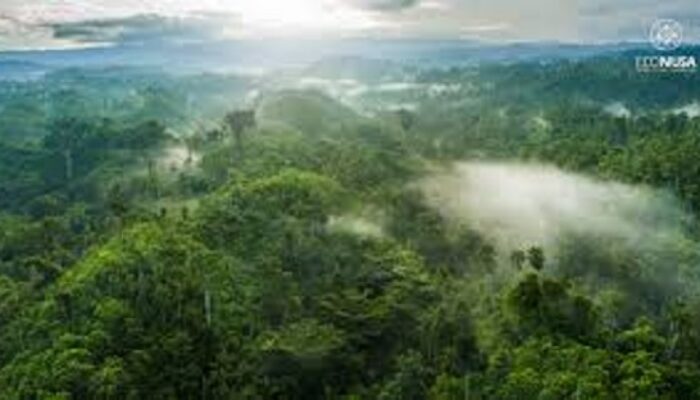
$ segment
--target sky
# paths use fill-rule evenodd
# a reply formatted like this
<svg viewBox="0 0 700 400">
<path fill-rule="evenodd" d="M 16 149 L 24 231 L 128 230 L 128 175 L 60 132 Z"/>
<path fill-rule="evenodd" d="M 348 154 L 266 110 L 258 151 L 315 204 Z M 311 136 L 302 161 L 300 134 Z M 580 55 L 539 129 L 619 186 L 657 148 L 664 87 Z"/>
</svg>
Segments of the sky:
<svg viewBox="0 0 700 400">
<path fill-rule="evenodd" d="M 650 26 L 658 18 L 672 18 L 683 24 L 686 41 L 697 42 L 700 35 L 700 3 L 696 0 L 379 0 L 54 0 L 0 0 L 0 50 L 49 49 L 159 41 L 200 41 L 224 39 L 293 38 L 337 38 L 354 37 L 388 39 L 404 38 L 467 39 L 500 42 L 525 41 L 551 41 L 585 43 L 645 40 Z"/>
</svg>

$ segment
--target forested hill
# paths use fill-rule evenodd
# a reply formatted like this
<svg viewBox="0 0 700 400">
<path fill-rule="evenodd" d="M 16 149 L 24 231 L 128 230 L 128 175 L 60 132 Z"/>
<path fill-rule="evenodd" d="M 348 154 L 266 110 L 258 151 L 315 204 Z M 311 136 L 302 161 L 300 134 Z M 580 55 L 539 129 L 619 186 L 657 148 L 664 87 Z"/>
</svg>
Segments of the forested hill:
<svg viewBox="0 0 700 400">
<path fill-rule="evenodd" d="M 700 110 L 697 74 L 648 75 L 632 72 L 629 58 L 614 56 L 581 60 L 440 69 L 374 69 L 328 72 L 329 67 L 258 77 L 213 74 L 173 75 L 136 68 L 62 69 L 29 81 L 0 83 L 0 399 L 404 399 L 700 399 L 700 245 L 696 217 L 700 204 Z"/>
</svg>

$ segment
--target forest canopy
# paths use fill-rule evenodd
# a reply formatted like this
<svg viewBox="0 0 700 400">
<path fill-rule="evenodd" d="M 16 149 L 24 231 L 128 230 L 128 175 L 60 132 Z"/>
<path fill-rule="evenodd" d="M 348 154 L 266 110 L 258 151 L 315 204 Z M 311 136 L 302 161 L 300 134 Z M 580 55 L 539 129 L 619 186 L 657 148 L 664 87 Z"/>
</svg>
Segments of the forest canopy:
<svg viewBox="0 0 700 400">
<path fill-rule="evenodd" d="M 338 69 L 332 62 L 264 77 L 232 74 L 170 74 L 145 68 L 63 68 L 26 82 L 0 81 L 0 398 L 11 400 L 124 399 L 506 399 L 700 399 L 700 226 L 700 137 L 699 74 L 644 75 L 631 70 L 623 54 L 572 61 L 524 62 L 443 68 L 410 67 L 358 59 Z"/>
</svg>

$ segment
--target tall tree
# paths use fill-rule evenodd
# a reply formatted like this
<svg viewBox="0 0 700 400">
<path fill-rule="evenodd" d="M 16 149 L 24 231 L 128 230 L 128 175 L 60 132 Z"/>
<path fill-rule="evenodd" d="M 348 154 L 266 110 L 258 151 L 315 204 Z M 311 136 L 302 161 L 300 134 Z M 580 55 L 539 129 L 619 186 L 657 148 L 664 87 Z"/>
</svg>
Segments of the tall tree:
<svg viewBox="0 0 700 400">
<path fill-rule="evenodd" d="M 414 113 L 409 110 L 403 108 L 397 111 L 397 115 L 401 126 L 404 132 L 407 132 L 414 126 L 416 117 Z"/>
<path fill-rule="evenodd" d="M 535 270 L 540 271 L 544 268 L 545 262 L 545 257 L 543 249 L 539 247 L 531 247 L 528 251 L 527 257 L 530 264 Z"/>
<path fill-rule="evenodd" d="M 224 119 L 227 127 L 234 137 L 236 150 L 238 159 L 241 160 L 244 154 L 243 141 L 243 135 L 247 129 L 252 128 L 256 125 L 256 120 L 255 111 L 251 110 L 235 110 L 227 114 Z"/>
<path fill-rule="evenodd" d="M 70 182 L 73 178 L 74 174 L 74 161 L 75 153 L 79 147 L 86 138 L 89 130 L 88 124 L 73 118 L 67 118 L 54 121 L 49 128 L 50 133 L 44 140 L 45 147 L 60 152 L 64 160 L 64 169 L 65 179 Z"/>
</svg>

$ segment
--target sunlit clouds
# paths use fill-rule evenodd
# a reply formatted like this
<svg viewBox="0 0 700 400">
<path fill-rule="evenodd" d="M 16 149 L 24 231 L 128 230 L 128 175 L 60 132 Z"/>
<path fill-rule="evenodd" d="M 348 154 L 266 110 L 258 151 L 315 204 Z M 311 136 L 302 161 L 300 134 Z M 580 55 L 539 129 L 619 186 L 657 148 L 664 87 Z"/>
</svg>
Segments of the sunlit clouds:
<svg viewBox="0 0 700 400">
<path fill-rule="evenodd" d="M 237 33 L 243 36 L 261 35 L 286 36 L 294 36 L 308 34 L 345 34 L 378 28 L 382 25 L 373 11 L 357 8 L 338 0 L 259 0 L 252 2 L 240 2 L 230 5 L 226 11 L 239 15 L 241 24 Z"/>
<path fill-rule="evenodd" d="M 501 0 L 196 0 L 1 0 L 0 5 L 0 49 L 104 45 L 104 41 L 89 43 L 85 34 L 72 38 L 65 34 L 55 35 L 54 29 L 67 25 L 77 29 L 79 23 L 90 25 L 94 36 L 100 38 L 132 38 L 136 27 L 153 33 L 158 30 L 141 25 L 126 24 L 130 34 L 124 35 L 114 31 L 117 23 L 104 23 L 111 30 L 108 35 L 94 32 L 105 21 L 122 21 L 149 16 L 156 28 L 170 27 L 160 33 L 165 41 L 175 31 L 173 27 L 185 27 L 187 32 L 208 24 L 206 39 L 322 38 L 329 39 L 350 37 L 416 39 L 456 39 L 512 42 L 519 41 L 595 42 L 600 41 L 645 41 L 649 24 L 655 18 L 675 18 L 684 25 L 688 41 L 697 41 L 700 24 L 695 0 L 642 1 L 622 0 L 594 0 L 583 3 L 575 0 L 537 0 L 523 1 Z M 195 29 L 195 37 L 199 39 L 205 38 Z"/>
</svg>

